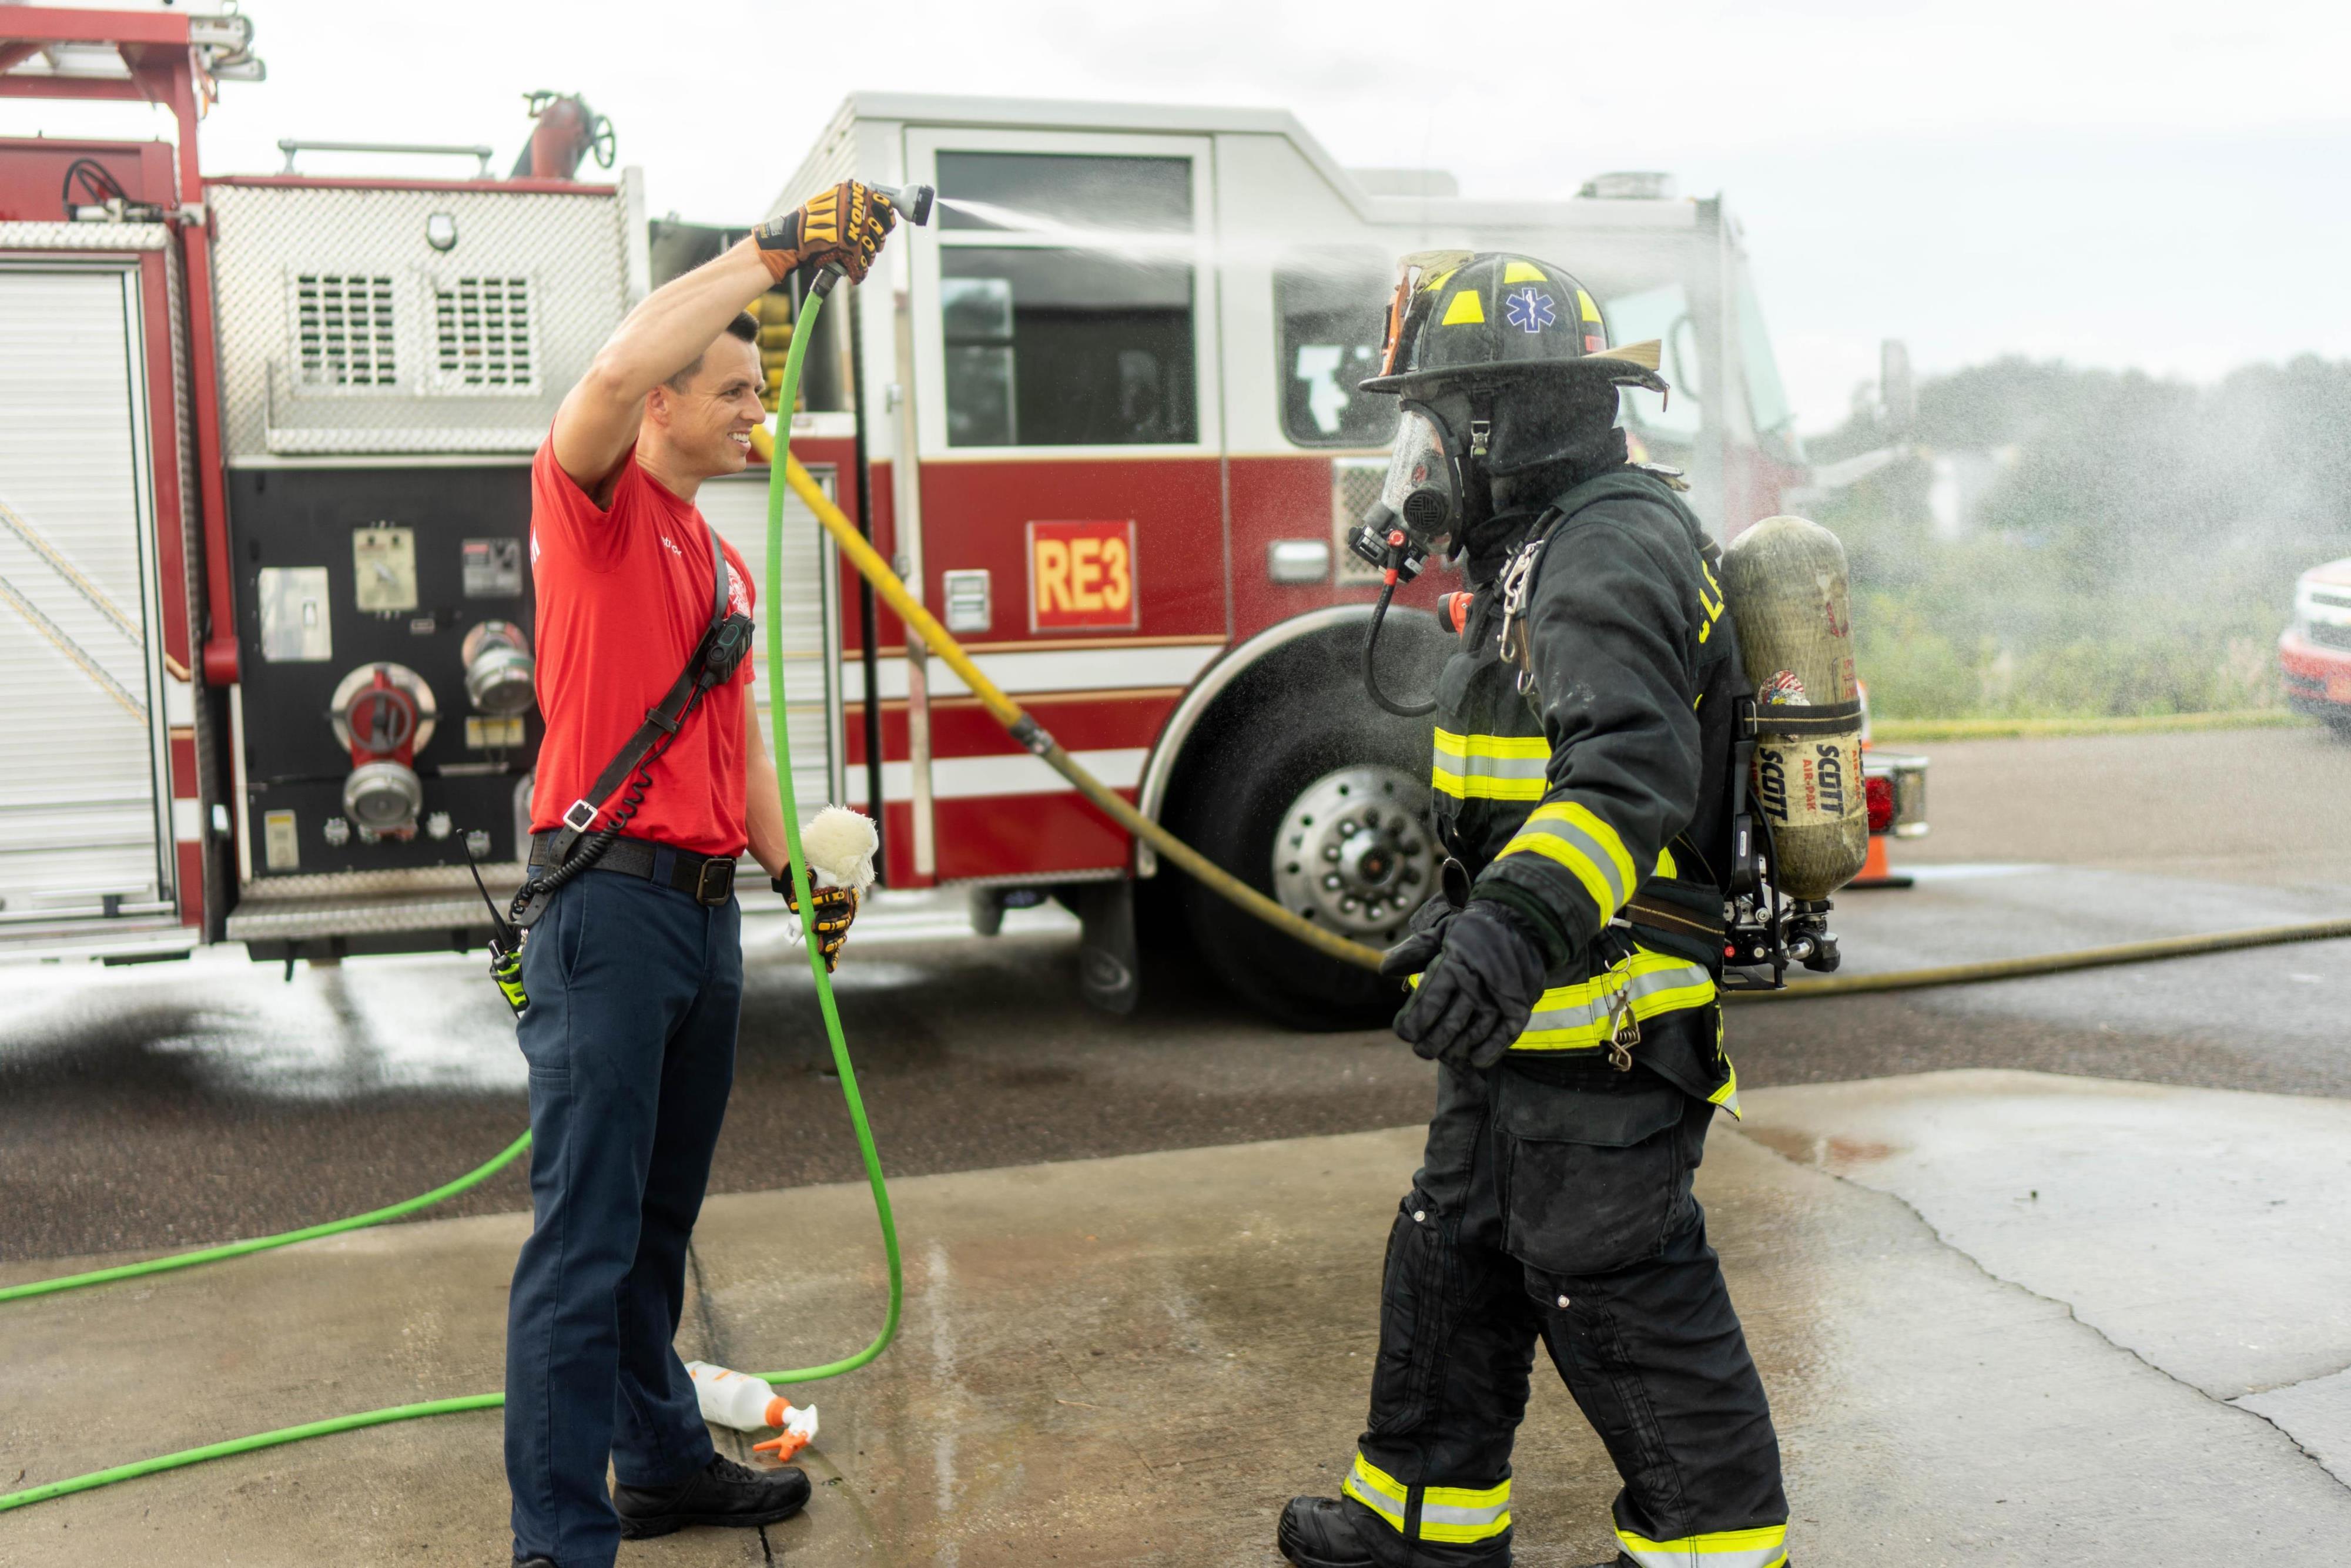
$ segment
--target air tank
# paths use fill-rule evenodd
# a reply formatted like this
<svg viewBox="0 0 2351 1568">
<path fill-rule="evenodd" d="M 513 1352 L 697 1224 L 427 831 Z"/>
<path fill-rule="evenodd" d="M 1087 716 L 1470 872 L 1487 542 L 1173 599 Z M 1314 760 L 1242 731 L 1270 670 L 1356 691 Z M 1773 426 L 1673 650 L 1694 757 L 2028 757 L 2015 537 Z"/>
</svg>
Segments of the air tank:
<svg viewBox="0 0 2351 1568">
<path fill-rule="evenodd" d="M 1744 666 L 1756 695 L 1755 799 L 1770 823 L 1775 850 L 1775 883 L 1785 896 L 1806 902 L 1823 900 L 1858 873 L 1867 855 L 1867 816 L 1860 751 L 1861 706 L 1852 648 L 1846 559 L 1840 541 L 1827 529 L 1802 517 L 1782 515 L 1763 519 L 1742 532 L 1725 552 L 1725 588 L 1740 641 Z"/>
</svg>

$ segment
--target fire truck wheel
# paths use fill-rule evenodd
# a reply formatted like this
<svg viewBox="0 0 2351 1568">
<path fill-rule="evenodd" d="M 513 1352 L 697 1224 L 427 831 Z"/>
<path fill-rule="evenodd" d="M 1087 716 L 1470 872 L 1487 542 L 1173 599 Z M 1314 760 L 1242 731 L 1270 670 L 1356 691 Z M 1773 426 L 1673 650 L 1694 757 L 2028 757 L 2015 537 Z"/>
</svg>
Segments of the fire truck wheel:
<svg viewBox="0 0 2351 1568">
<path fill-rule="evenodd" d="M 1173 803 L 1169 825 L 1202 853 L 1305 918 L 1373 947 L 1388 946 L 1436 883 L 1437 851 L 1427 827 L 1426 726 L 1368 714 L 1361 702 L 1273 704 L 1217 738 L 1215 752 L 1188 771 L 1193 786 Z M 1178 883 L 1185 923 L 1207 967 L 1243 999 L 1292 1028 L 1333 1030 L 1377 1027 L 1394 1017 L 1402 988 L 1366 970 L 1329 958 L 1272 930 L 1206 889 L 1173 873 Z"/>
</svg>

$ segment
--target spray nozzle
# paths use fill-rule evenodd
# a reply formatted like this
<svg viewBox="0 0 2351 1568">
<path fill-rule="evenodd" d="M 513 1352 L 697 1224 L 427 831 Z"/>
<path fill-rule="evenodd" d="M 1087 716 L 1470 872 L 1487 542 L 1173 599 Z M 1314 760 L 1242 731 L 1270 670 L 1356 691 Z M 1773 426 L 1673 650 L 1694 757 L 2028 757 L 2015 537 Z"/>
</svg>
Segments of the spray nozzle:
<svg viewBox="0 0 2351 1568">
<path fill-rule="evenodd" d="M 935 194 L 935 187 L 925 184 L 909 184 L 900 187 L 872 185 L 868 188 L 883 200 L 907 223 L 915 226 L 925 226 L 931 214 Z"/>
</svg>

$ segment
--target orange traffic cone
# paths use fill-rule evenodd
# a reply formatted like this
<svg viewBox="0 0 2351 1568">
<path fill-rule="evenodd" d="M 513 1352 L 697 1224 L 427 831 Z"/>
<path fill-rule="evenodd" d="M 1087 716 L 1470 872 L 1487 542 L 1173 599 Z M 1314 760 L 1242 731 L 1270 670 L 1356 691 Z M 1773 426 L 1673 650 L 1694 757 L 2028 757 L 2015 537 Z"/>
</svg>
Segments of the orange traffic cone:
<svg viewBox="0 0 2351 1568">
<path fill-rule="evenodd" d="M 1886 846 L 1888 835 L 1874 834 L 1869 836 L 1867 854 L 1862 871 L 1845 885 L 1849 889 L 1901 889 L 1915 886 L 1915 878 L 1893 873 L 1890 869 Z"/>
</svg>

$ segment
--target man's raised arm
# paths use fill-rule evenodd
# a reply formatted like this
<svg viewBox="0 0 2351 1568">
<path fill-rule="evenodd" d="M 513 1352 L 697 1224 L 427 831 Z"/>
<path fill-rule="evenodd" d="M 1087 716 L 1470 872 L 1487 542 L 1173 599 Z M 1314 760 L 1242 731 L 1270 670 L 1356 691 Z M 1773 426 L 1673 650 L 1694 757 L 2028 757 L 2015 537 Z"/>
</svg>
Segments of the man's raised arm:
<svg viewBox="0 0 2351 1568">
<path fill-rule="evenodd" d="M 859 282 L 894 222 L 890 205 L 862 184 L 851 181 L 825 191 L 799 208 L 763 225 L 720 256 L 653 292 L 630 313 L 564 400 L 552 428 L 553 454 L 559 467 L 601 506 L 610 503 L 610 482 L 636 439 L 646 397 L 653 388 L 693 365 L 737 313 L 795 269 L 807 265 L 836 264 Z"/>
</svg>

